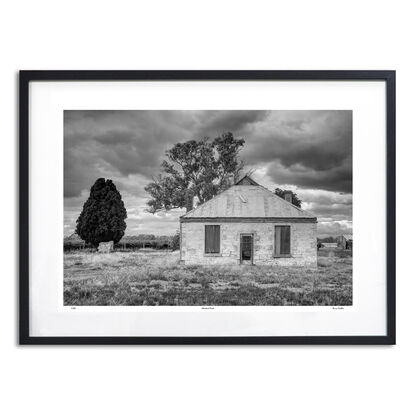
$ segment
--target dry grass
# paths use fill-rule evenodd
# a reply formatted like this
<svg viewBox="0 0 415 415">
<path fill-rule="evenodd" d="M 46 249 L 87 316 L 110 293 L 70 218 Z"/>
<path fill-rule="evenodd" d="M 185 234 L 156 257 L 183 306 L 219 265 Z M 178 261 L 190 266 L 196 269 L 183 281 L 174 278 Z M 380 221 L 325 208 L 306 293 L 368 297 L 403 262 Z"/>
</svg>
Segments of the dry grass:
<svg viewBox="0 0 415 415">
<path fill-rule="evenodd" d="M 137 251 L 133 252 L 114 252 L 110 254 L 102 254 L 85 252 L 65 253 L 64 264 L 64 305 L 200 305 L 323 305 L 340 306 L 352 304 L 352 259 L 349 252 L 341 251 L 319 251 L 318 268 L 255 266 L 183 266 L 178 263 L 178 252 L 158 251 Z"/>
</svg>

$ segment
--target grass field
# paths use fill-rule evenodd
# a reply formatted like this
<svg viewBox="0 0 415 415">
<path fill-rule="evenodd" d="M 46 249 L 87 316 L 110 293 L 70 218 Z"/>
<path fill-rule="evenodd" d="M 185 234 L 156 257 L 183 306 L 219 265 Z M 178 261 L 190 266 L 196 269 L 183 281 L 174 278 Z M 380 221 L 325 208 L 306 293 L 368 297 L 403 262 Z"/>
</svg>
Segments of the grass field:
<svg viewBox="0 0 415 415">
<path fill-rule="evenodd" d="M 193 306 L 246 305 L 320 305 L 343 306 L 352 304 L 352 259 L 348 251 L 319 251 L 318 265 L 316 269 L 292 267 L 250 266 L 183 266 L 178 263 L 179 253 L 167 251 L 142 251 L 118 252 L 103 254 L 87 252 L 70 252 L 64 254 L 64 304 L 76 306 L 87 305 L 189 305 Z"/>
</svg>

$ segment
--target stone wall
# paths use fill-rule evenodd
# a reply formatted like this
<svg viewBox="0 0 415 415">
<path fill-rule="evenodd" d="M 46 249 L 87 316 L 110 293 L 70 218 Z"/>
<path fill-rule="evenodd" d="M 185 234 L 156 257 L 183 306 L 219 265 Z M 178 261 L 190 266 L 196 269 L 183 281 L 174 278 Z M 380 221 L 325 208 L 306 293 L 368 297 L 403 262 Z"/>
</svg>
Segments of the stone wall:
<svg viewBox="0 0 415 415">
<path fill-rule="evenodd" d="M 185 265 L 198 264 L 207 265 L 216 264 L 220 265 L 229 264 L 235 265 L 240 263 L 240 233 L 254 233 L 254 254 L 253 263 L 257 265 L 307 266 L 317 266 L 317 223 L 302 223 L 297 222 L 259 223 L 250 222 L 246 223 L 216 223 L 182 222 L 181 227 L 181 260 Z M 289 225 L 291 229 L 291 256 L 284 258 L 274 258 L 274 230 L 276 225 Z M 220 254 L 204 254 L 204 229 L 206 224 L 211 225 L 216 224 L 220 225 Z"/>
</svg>

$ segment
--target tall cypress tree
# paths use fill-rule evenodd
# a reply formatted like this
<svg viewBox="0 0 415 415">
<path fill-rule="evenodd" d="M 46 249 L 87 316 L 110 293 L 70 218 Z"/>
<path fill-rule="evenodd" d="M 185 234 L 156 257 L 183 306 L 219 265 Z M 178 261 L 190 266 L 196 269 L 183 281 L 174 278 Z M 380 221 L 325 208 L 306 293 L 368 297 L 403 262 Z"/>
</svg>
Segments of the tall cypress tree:
<svg viewBox="0 0 415 415">
<path fill-rule="evenodd" d="M 89 197 L 85 203 L 82 212 L 77 220 L 76 233 L 86 242 L 98 247 L 100 242 L 105 242 L 114 241 L 114 245 L 121 239 L 124 234 L 126 227 L 125 219 L 127 218 L 127 213 L 122 200 L 121 195 L 112 181 L 99 177 L 91 188 Z"/>
</svg>

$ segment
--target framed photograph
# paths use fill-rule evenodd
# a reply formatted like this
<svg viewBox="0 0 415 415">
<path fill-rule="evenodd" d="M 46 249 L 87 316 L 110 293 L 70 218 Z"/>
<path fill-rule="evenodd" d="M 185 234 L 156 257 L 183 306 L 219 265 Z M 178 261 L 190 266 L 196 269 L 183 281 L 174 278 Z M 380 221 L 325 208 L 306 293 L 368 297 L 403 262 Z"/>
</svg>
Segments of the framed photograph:
<svg viewBox="0 0 415 415">
<path fill-rule="evenodd" d="M 395 344 L 395 71 L 20 71 L 20 344 Z"/>
</svg>

